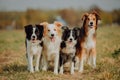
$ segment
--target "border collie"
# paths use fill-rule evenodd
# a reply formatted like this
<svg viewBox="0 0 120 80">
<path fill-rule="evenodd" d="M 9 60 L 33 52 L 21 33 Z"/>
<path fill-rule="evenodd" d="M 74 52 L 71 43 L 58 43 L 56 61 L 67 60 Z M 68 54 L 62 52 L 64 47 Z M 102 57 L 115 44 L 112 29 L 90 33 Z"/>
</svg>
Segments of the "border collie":
<svg viewBox="0 0 120 80">
<path fill-rule="evenodd" d="M 70 71 L 71 74 L 74 74 L 74 70 L 75 56 L 77 44 L 78 37 L 80 32 L 79 31 L 80 29 L 76 27 L 77 28 L 69 29 L 68 27 L 64 26 L 62 27 L 63 29 L 62 42 L 61 41 L 60 50 L 60 55 L 59 62 L 60 72 L 58 73 L 63 74 L 64 70 L 63 69 L 65 63 L 69 61 L 70 61 L 71 68 Z"/>
<path fill-rule="evenodd" d="M 50 61 L 54 61 L 54 74 L 58 74 L 58 70 L 59 60 L 59 54 L 61 39 L 62 31 L 61 26 L 63 25 L 59 22 L 55 22 L 52 24 L 46 23 L 48 22 L 44 22 L 40 24 L 44 26 L 44 42 L 43 47 L 44 45 L 43 51 L 43 55 L 42 53 L 43 57 L 43 64 L 42 62 L 43 65 L 42 70 L 47 71 L 47 70 L 49 66 L 48 65 Z"/>
<path fill-rule="evenodd" d="M 83 22 L 83 25 L 80 32 L 81 32 L 80 36 L 79 39 L 80 37 L 79 42 L 79 46 L 77 50 L 77 54 L 76 54 L 79 59 L 80 63 L 79 64 L 79 72 L 83 72 L 84 60 L 88 59 L 87 60 L 89 65 L 91 65 L 94 69 L 96 66 L 96 33 L 98 20 L 100 20 L 100 17 L 97 12 L 93 11 L 92 13 L 88 13 L 84 14 L 82 18 Z"/>
<path fill-rule="evenodd" d="M 35 26 L 31 25 L 27 25 L 25 26 L 26 40 L 25 39 L 26 47 L 26 52 L 28 63 L 28 70 L 33 73 L 34 72 L 33 61 L 33 56 L 36 56 L 36 60 L 35 71 L 39 71 L 39 62 L 41 55 L 41 53 L 43 45 L 43 40 L 42 42 L 43 37 L 43 33 L 44 29 L 42 25 L 33 25 Z"/>
</svg>

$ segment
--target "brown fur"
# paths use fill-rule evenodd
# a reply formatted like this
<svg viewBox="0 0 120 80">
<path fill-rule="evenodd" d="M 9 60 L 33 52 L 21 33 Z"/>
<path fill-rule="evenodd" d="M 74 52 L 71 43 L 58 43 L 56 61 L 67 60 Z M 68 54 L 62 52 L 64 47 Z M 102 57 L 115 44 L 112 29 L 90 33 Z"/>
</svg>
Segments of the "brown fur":
<svg viewBox="0 0 120 80">
<path fill-rule="evenodd" d="M 44 26 L 44 31 L 43 36 L 46 36 L 48 31 L 47 29 L 48 23 L 46 22 L 41 23 L 39 24 Z"/>
<path fill-rule="evenodd" d="M 89 14 L 90 13 L 85 13 L 82 18 L 83 22 L 83 25 L 81 29 L 81 33 L 78 43 L 79 41 L 79 47 L 77 49 L 76 55 L 79 59 L 80 61 L 85 57 L 88 59 L 90 56 L 95 57 L 96 57 L 96 48 L 97 47 L 90 48 L 90 49 L 88 52 L 87 50 L 84 46 L 87 40 L 86 40 L 89 34 L 88 31 L 88 23 L 90 19 L 91 21 L 91 18 L 94 22 L 95 23 L 93 28 L 95 31 L 95 32 L 92 37 L 93 42 L 94 41 L 96 47 L 96 44 L 96 33 L 98 20 L 100 20 L 100 16 L 96 13 L 98 12 L 93 11 L 93 12 Z M 86 54 L 87 53 L 89 54 Z"/>
<path fill-rule="evenodd" d="M 62 36 L 62 31 L 61 26 L 63 26 L 62 23 L 56 21 L 53 23 L 57 26 L 56 29 L 58 33 L 58 36 Z"/>
<path fill-rule="evenodd" d="M 55 30 L 57 30 L 58 34 L 58 36 L 61 36 L 62 32 L 61 29 L 62 23 L 55 21 L 54 24 L 56 25 Z M 44 26 L 44 36 L 47 36 L 48 28 L 46 27 L 50 24 L 48 22 L 44 22 L 39 24 Z"/>
<path fill-rule="evenodd" d="M 61 41 L 62 29 L 61 28 L 62 24 L 59 22 L 55 22 L 51 24 L 47 23 L 48 22 L 44 22 L 40 24 L 44 26 L 44 33 L 43 48 L 43 52 L 42 53 L 43 57 L 41 61 L 42 67 L 41 66 L 42 70 L 46 71 L 48 69 L 49 65 L 48 66 L 49 62 L 49 61 L 53 61 L 54 63 L 54 74 L 58 74 L 58 70 L 59 56 L 59 50 Z M 55 32 L 54 38 L 55 38 L 53 42 L 51 38 L 52 37 L 54 36 L 51 35 L 53 30 L 54 34 Z"/>
</svg>

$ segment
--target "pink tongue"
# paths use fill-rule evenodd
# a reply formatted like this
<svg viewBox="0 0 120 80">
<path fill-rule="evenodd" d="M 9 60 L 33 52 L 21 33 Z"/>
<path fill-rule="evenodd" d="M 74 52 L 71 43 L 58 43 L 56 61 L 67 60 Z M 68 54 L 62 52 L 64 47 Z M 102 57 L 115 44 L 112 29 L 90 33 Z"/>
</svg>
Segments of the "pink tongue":
<svg viewBox="0 0 120 80">
<path fill-rule="evenodd" d="M 70 42 L 69 40 L 69 44 L 72 44 L 71 40 Z"/>
<path fill-rule="evenodd" d="M 50 39 L 52 40 L 50 41 L 55 42 L 55 39 L 53 38 Z"/>
</svg>

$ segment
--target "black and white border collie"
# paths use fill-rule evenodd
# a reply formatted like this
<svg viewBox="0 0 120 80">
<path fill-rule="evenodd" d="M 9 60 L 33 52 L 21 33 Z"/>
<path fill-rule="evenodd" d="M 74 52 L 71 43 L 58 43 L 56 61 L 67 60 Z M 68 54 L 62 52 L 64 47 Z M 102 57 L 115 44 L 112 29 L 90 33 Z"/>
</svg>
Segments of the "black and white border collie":
<svg viewBox="0 0 120 80">
<path fill-rule="evenodd" d="M 35 71 L 39 71 L 39 62 L 41 55 L 41 53 L 43 45 L 43 40 L 42 42 L 43 38 L 43 33 L 44 29 L 42 25 L 33 25 L 35 26 L 31 25 L 27 25 L 25 26 L 26 40 L 25 39 L 26 47 L 26 52 L 28 63 L 28 70 L 33 73 L 34 72 L 33 61 L 33 56 L 37 57 L 36 58 Z"/>
<path fill-rule="evenodd" d="M 77 44 L 77 40 L 79 35 L 79 31 L 80 29 L 76 27 L 77 28 L 69 29 L 68 27 L 64 26 L 62 27 L 63 31 L 62 40 L 60 47 L 60 52 L 59 65 L 59 69 L 60 69 L 59 73 L 62 74 L 63 74 L 63 70 L 64 72 L 63 68 L 65 63 L 69 61 L 70 61 L 71 68 L 70 73 L 73 74 L 74 74 L 74 70 L 75 56 Z"/>
</svg>

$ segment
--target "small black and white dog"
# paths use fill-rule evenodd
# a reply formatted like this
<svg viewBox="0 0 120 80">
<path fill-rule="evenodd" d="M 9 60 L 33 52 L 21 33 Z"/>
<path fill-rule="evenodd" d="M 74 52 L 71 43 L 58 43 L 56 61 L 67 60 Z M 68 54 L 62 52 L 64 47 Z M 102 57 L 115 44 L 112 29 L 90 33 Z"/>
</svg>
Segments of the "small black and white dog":
<svg viewBox="0 0 120 80">
<path fill-rule="evenodd" d="M 66 62 L 70 61 L 71 68 L 70 73 L 73 74 L 74 74 L 74 70 L 75 56 L 76 51 L 77 41 L 79 35 L 79 31 L 80 29 L 76 27 L 77 28 L 69 29 L 68 27 L 64 26 L 63 28 L 62 26 L 63 31 L 62 40 L 60 48 L 60 52 L 59 65 L 59 69 L 60 69 L 59 73 L 62 74 L 63 74 L 63 67 L 65 66 L 63 66 Z"/>
<path fill-rule="evenodd" d="M 41 55 L 41 53 L 43 45 L 43 40 L 42 42 L 43 38 L 43 33 L 44 29 L 42 25 L 34 25 L 36 26 L 31 25 L 27 25 L 25 26 L 26 40 L 25 39 L 26 47 L 26 52 L 28 63 L 28 70 L 33 73 L 34 72 L 33 61 L 33 56 L 36 56 L 36 58 L 35 71 L 39 71 L 39 62 Z"/>
</svg>

